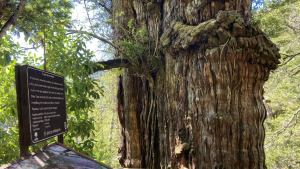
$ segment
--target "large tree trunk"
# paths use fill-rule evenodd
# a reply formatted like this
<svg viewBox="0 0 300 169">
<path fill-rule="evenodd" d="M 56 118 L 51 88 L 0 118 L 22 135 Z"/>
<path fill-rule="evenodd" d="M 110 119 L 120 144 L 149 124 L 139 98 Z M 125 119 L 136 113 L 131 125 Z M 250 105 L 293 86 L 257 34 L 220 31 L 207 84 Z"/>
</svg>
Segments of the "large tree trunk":
<svg viewBox="0 0 300 169">
<path fill-rule="evenodd" d="M 151 0 L 113 0 L 114 21 L 118 21 L 114 29 L 114 42 L 123 40 L 125 34 L 124 29 L 128 29 L 127 24 L 132 18 L 138 26 L 147 25 L 150 37 L 150 53 L 161 62 L 157 71 L 151 73 L 153 81 L 149 80 L 141 71 L 137 73 L 131 70 L 125 70 L 125 74 L 119 79 L 118 104 L 119 117 L 122 127 L 122 143 L 119 150 L 120 156 L 120 163 L 123 167 L 136 168 L 219 168 L 266 168 L 263 144 L 264 140 L 264 128 L 263 123 L 266 116 L 266 112 L 263 102 L 263 84 L 268 78 L 270 70 L 275 69 L 279 58 L 278 50 L 265 34 L 249 23 L 250 17 L 251 0 Z"/>
</svg>

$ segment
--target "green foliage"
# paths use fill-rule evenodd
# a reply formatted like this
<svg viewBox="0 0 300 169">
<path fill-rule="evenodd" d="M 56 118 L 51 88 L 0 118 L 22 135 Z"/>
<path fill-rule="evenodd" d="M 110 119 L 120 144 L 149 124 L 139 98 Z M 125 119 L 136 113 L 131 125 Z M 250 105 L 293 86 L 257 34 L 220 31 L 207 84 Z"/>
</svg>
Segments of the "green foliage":
<svg viewBox="0 0 300 169">
<path fill-rule="evenodd" d="M 66 90 L 67 110 L 68 126 L 69 132 L 65 136 L 65 143 L 66 145 L 92 157 L 95 157 L 93 149 L 95 140 L 91 138 L 95 131 L 95 121 L 90 117 L 88 112 L 91 111 L 94 106 L 94 99 L 99 99 L 101 94 L 103 93 L 103 87 L 99 84 L 98 80 L 93 79 L 88 75 L 92 73 L 93 62 L 90 60 L 93 56 L 91 51 L 84 48 L 86 38 L 82 35 L 71 38 L 62 33 L 60 36 L 48 37 L 47 60 L 47 70 L 64 76 L 66 77 Z M 16 94 L 14 83 L 14 65 L 16 64 L 16 60 L 12 60 L 8 65 L 1 67 L 1 91 L 0 95 L 1 107 L 0 111 L 1 131 L 1 143 L 0 148 L 1 147 L 0 164 L 4 164 L 12 161 L 18 158 L 19 154 L 18 135 L 17 121 Z M 24 63 L 33 66 L 40 65 L 41 58 L 34 55 L 29 54 L 28 58 L 24 60 Z M 31 146 L 30 150 L 34 151 L 42 147 L 43 143 Z M 49 142 L 55 141 L 55 139 L 51 139 Z M 43 68 L 43 66 L 39 66 L 39 68 Z"/>
<path fill-rule="evenodd" d="M 92 61 L 92 57 L 94 57 L 93 52 L 87 49 L 85 43 L 89 38 L 84 35 L 68 36 L 63 29 L 55 32 L 47 32 L 47 48 L 46 52 L 47 64 L 47 70 L 61 75 L 67 78 L 65 85 L 67 106 L 68 126 L 69 131 L 65 136 L 65 144 L 72 148 L 89 156 L 94 157 L 94 153 L 93 148 L 96 141 L 91 138 L 94 134 L 95 130 L 95 121 L 90 117 L 88 112 L 92 110 L 94 106 L 94 99 L 99 99 L 103 92 L 103 87 L 99 85 L 98 80 L 92 79 L 89 75 L 93 72 L 92 68 L 94 64 Z M 50 35 L 57 34 L 54 36 Z"/>
<path fill-rule="evenodd" d="M 149 34 L 147 29 L 145 26 L 137 29 L 135 28 L 134 21 L 132 18 L 127 24 L 127 25 L 129 29 L 126 36 L 127 38 L 123 39 L 125 40 L 119 42 L 119 45 L 123 46 L 123 47 L 127 53 L 128 57 L 129 55 L 133 61 L 138 62 L 138 58 L 139 60 L 143 59 L 142 56 L 143 55 L 148 55 L 150 49 L 148 43 L 149 45 Z"/>
<path fill-rule="evenodd" d="M 123 46 L 126 50 L 127 51 L 127 55 L 131 57 L 133 61 L 137 61 L 141 56 L 144 52 L 144 48 L 143 45 L 139 44 L 140 43 L 135 43 L 131 41 L 124 40 L 118 43 Z"/>
<path fill-rule="evenodd" d="M 1 136 L 0 143 L 0 165 L 9 162 L 18 158 L 19 153 L 18 132 L 17 110 L 16 103 L 16 93 L 14 85 L 15 78 L 14 73 L 14 65 L 16 62 L 15 60 L 4 66 L 0 66 L 1 73 L 0 74 L 0 104 L 1 102 L 0 109 L 0 138 Z"/>
<path fill-rule="evenodd" d="M 95 108 L 89 112 L 90 116 L 95 120 L 95 130 L 97 131 L 92 138 L 96 141 L 94 148 L 95 155 L 95 159 L 104 163 L 114 168 L 120 168 L 117 157 L 118 147 L 120 136 L 120 126 L 118 117 L 117 112 L 117 101 L 116 97 L 117 93 L 117 76 L 123 73 L 119 70 L 111 70 L 113 71 L 108 71 L 99 76 L 102 85 L 105 87 L 104 90 L 105 95 L 99 99 L 95 100 Z"/>
<path fill-rule="evenodd" d="M 16 22 L 12 28 L 14 34 L 20 35 L 20 32 L 23 32 L 25 35 L 25 41 L 29 40 L 30 44 L 32 44 L 39 47 L 42 42 L 43 36 L 43 32 L 47 31 L 50 28 L 55 29 L 61 27 L 62 25 L 66 26 L 70 26 L 71 22 L 71 11 L 72 6 L 70 1 L 66 0 L 32 0 L 27 2 L 24 9 Z M 12 6 L 6 5 L 0 13 L 1 18 L 0 21 L 0 30 L 5 23 L 6 23 L 16 10 L 16 6 Z M 12 0 L 8 3 L 14 4 L 18 4 L 17 1 Z"/>
<path fill-rule="evenodd" d="M 69 8 L 64 10 L 63 6 L 70 3 L 67 1 L 32 1 L 26 6 L 26 10 L 31 10 L 33 14 L 27 14 L 20 18 L 19 26 L 17 31 L 28 30 L 30 31 L 24 39 L 30 38 L 29 42 L 37 45 L 46 43 L 46 59 L 47 57 L 46 67 L 47 71 L 56 73 L 66 77 L 66 86 L 67 116 L 69 132 L 65 134 L 64 139 L 66 145 L 93 158 L 98 150 L 94 150 L 95 142 L 94 138 L 95 132 L 95 120 L 91 117 L 89 113 L 94 107 L 95 99 L 99 99 L 103 93 L 103 89 L 98 80 L 91 78 L 89 75 L 93 73 L 93 65 L 92 59 L 94 55 L 92 51 L 86 49 L 86 42 L 91 39 L 85 35 L 78 35 L 74 36 L 65 34 L 65 25 L 70 23 L 70 13 Z M 14 83 L 14 67 L 17 57 L 11 57 L 7 59 L 6 54 L 15 55 L 19 55 L 24 54 L 19 51 L 19 44 L 15 45 L 7 34 L 0 42 L 1 44 L 0 48 L 3 49 L 0 53 L 1 63 L 1 77 L 0 81 L 1 86 L 0 97 L 0 129 L 1 133 L 0 148 L 0 165 L 11 162 L 19 157 L 18 128 L 17 123 L 16 92 Z M 23 64 L 34 66 L 43 69 L 43 58 L 29 52 L 28 56 L 24 58 Z M 32 10 L 44 11 L 35 22 L 29 18 L 35 13 Z M 30 151 L 35 151 L 43 147 L 43 142 L 30 147 Z M 54 142 L 56 138 L 48 140 L 48 144 Z"/>
<path fill-rule="evenodd" d="M 265 85 L 265 98 L 267 101 L 266 106 L 270 111 L 266 123 L 265 122 L 266 132 L 265 147 L 267 160 L 266 163 L 269 168 L 299 168 L 300 156 L 300 146 L 299 142 L 300 136 L 299 114 L 297 117 L 297 111 L 300 107 L 300 95 L 299 80 L 300 76 L 299 72 L 300 54 L 299 56 L 300 50 L 299 46 L 300 42 L 300 29 L 299 25 L 300 19 L 300 2 L 296 0 L 286 0 L 282 1 L 269 1 L 264 8 L 258 11 L 254 15 L 254 23 L 258 25 L 271 39 L 279 47 L 283 58 L 281 66 L 276 71 L 272 72 L 270 78 Z M 282 114 L 275 116 L 282 109 Z"/>
<path fill-rule="evenodd" d="M 285 0 L 278 2 L 274 1 L 270 1 L 267 5 L 265 9 L 260 10 L 254 13 L 253 20 L 254 24 L 256 24 L 266 32 L 279 47 L 284 54 L 293 54 L 297 48 L 297 43 L 294 43 L 295 41 L 299 43 L 299 38 L 297 38 L 299 35 L 299 7 L 299 1 L 295 0 Z"/>
<path fill-rule="evenodd" d="M 24 10 L 18 20 L 14 30 L 15 35 L 20 33 L 18 32 L 23 32 L 25 35 L 25 41 L 29 40 L 29 43 L 37 46 L 41 45 L 44 33 L 52 30 L 61 29 L 64 27 L 69 27 L 71 23 L 71 10 L 72 6 L 70 1 L 66 0 L 32 0 L 26 5 Z"/>
<path fill-rule="evenodd" d="M 6 66 L 11 61 L 18 58 L 18 56 L 20 56 L 24 55 L 24 52 L 19 49 L 20 46 L 18 42 L 17 44 L 14 43 L 9 35 L 5 35 L 0 41 L 0 66 Z"/>
<path fill-rule="evenodd" d="M 158 41 L 150 38 L 149 33 L 146 26 L 136 28 L 136 26 L 133 19 L 131 19 L 127 24 L 128 28 L 127 32 L 123 27 L 123 29 L 125 32 L 125 36 L 124 40 L 118 42 L 118 44 L 123 47 L 122 48 L 125 52 L 127 56 L 126 59 L 128 59 L 131 64 L 135 66 L 135 69 L 147 74 L 148 73 L 156 69 L 158 70 L 161 63 L 159 58 L 157 57 L 156 56 L 158 51 L 157 49 L 158 45 Z"/>
</svg>

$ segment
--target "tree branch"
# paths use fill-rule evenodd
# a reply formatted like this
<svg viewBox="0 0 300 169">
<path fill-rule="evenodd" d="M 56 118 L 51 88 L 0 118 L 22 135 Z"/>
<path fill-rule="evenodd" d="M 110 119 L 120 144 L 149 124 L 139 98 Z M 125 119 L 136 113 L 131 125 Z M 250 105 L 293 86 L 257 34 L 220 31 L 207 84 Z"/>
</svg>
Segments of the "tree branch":
<svg viewBox="0 0 300 169">
<path fill-rule="evenodd" d="M 281 66 L 285 65 L 295 57 L 298 55 L 300 55 L 300 53 L 296 53 L 296 54 L 289 55 L 285 54 L 281 54 L 286 56 L 283 58 L 284 62 L 279 66 Z M 285 60 L 288 59 L 287 61 Z"/>
<path fill-rule="evenodd" d="M 129 62 L 133 65 L 135 65 L 135 63 L 130 56 L 127 55 L 123 50 L 113 43 L 106 39 L 96 35 L 92 33 L 86 32 L 88 31 L 72 30 L 66 30 L 67 32 L 74 33 L 83 34 L 87 34 L 103 42 L 104 43 L 106 43 L 110 45 L 116 49 L 118 51 L 119 51 L 122 56 Z"/>
<path fill-rule="evenodd" d="M 290 25 L 286 24 L 287 27 L 291 29 L 292 29 L 296 34 L 297 30 L 300 30 Z"/>
<path fill-rule="evenodd" d="M 282 59 L 285 60 L 288 58 L 293 58 L 298 55 L 300 55 L 300 53 L 296 53 L 291 55 L 283 54 L 281 54 L 286 56 Z"/>
<path fill-rule="evenodd" d="M 20 47 L 20 50 L 30 50 L 35 49 L 36 51 L 39 47 L 40 46 L 36 47 L 28 48 L 24 47 Z"/>
<path fill-rule="evenodd" d="M 128 60 L 124 59 L 114 59 L 112 60 L 96 62 L 94 67 L 93 68 L 94 72 L 105 70 L 109 70 L 115 68 L 127 68 L 143 76 L 148 80 L 150 84 L 149 85 L 153 87 L 154 82 L 152 77 L 151 74 L 151 73 L 143 71 L 143 70 L 138 68 L 130 63 Z"/>
<path fill-rule="evenodd" d="M 104 43 L 106 43 L 110 45 L 120 52 L 120 54 L 126 59 L 118 59 L 101 62 L 96 62 L 103 65 L 102 67 L 100 66 L 96 66 L 94 67 L 94 71 L 108 70 L 114 68 L 122 67 L 124 68 L 128 68 L 141 75 L 142 75 L 149 80 L 149 83 L 154 81 L 153 80 L 153 79 L 150 72 L 138 66 L 134 60 L 123 51 L 123 50 L 113 43 L 106 39 L 89 32 L 76 30 L 65 30 L 68 32 L 72 33 L 87 34 L 96 38 Z"/>
<path fill-rule="evenodd" d="M 105 5 L 101 3 L 97 3 L 102 7 L 110 14 L 112 14 L 111 9 L 110 9 Z"/>
<path fill-rule="evenodd" d="M 109 70 L 115 68 L 127 68 L 131 69 L 132 67 L 132 66 L 129 62 L 128 60 L 124 59 L 112 59 L 114 60 L 110 60 L 104 61 L 96 62 L 94 67 L 93 68 L 94 72 L 105 70 Z"/>
<path fill-rule="evenodd" d="M 19 16 L 22 12 L 27 1 L 28 0 L 21 0 L 18 6 L 16 11 L 5 24 L 2 28 L 0 32 L 0 40 L 1 40 L 3 36 L 4 36 L 6 32 L 10 27 L 18 18 Z"/>
<path fill-rule="evenodd" d="M 110 45 L 120 52 L 122 55 L 126 55 L 124 51 L 118 47 L 118 46 L 106 39 L 96 35 L 92 33 L 86 32 L 88 31 L 73 30 L 67 30 L 67 32 L 74 33 L 83 34 L 87 34 L 103 42 L 104 43 L 106 43 Z"/>
<path fill-rule="evenodd" d="M 300 111 L 300 109 L 298 109 L 292 116 L 292 117 L 289 121 L 283 128 L 276 132 L 272 134 L 271 139 L 269 139 L 266 145 L 270 144 L 267 148 L 268 148 L 272 145 L 269 143 L 272 143 L 273 140 L 278 137 L 278 135 L 285 131 L 287 129 L 294 118 L 298 116 L 297 115 Z"/>
<path fill-rule="evenodd" d="M 300 67 L 300 64 L 296 66 L 289 71 L 291 72 Z"/>
<path fill-rule="evenodd" d="M 94 31 L 92 23 L 90 19 L 89 15 L 86 4 L 86 0 L 84 0 L 84 4 L 85 8 L 88 18 L 91 28 L 92 32 L 96 35 L 95 31 Z"/>
</svg>

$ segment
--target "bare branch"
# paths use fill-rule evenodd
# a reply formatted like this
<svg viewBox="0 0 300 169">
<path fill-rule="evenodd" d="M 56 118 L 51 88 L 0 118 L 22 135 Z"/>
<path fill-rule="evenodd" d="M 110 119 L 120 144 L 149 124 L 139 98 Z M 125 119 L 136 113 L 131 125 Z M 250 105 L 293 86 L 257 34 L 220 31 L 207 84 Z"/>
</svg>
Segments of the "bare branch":
<svg viewBox="0 0 300 169">
<path fill-rule="evenodd" d="M 106 39 L 96 35 L 95 34 L 84 31 L 76 30 L 67 30 L 67 32 L 74 33 L 83 34 L 87 34 L 95 38 L 96 38 L 104 43 L 106 43 L 110 45 L 116 49 L 116 50 L 120 52 L 121 55 L 125 58 L 133 65 L 135 65 L 135 63 L 130 56 L 127 55 L 123 50 L 113 43 Z"/>
<path fill-rule="evenodd" d="M 285 54 L 281 54 L 286 56 L 283 58 L 284 62 L 279 66 L 281 66 L 285 65 L 295 57 L 298 55 L 300 55 L 300 53 L 296 53 L 296 54 L 289 55 Z M 285 61 L 286 59 L 287 61 Z M 287 60 L 287 59 L 288 59 L 289 60 Z"/>
<path fill-rule="evenodd" d="M 86 0 L 84 0 L 84 4 L 85 8 L 88 18 L 92 32 L 96 35 L 96 34 L 93 28 L 92 23 L 90 19 L 89 15 L 86 4 Z"/>
<path fill-rule="evenodd" d="M 30 50 L 34 49 L 37 50 L 39 48 L 34 47 L 30 48 L 22 47 L 20 47 L 20 50 Z"/>
<path fill-rule="evenodd" d="M 111 8 L 110 10 L 105 4 L 99 3 L 97 4 L 99 5 L 105 9 L 109 14 L 112 14 Z"/>
<path fill-rule="evenodd" d="M 42 46 L 34 46 L 32 47 L 20 47 L 20 50 L 30 50 L 35 49 L 36 50 Z"/>
<path fill-rule="evenodd" d="M 22 12 L 27 1 L 28 0 L 21 0 L 18 6 L 16 11 L 5 24 L 2 28 L 0 32 L 0 40 L 1 40 L 3 36 L 4 36 L 6 32 L 10 27 L 18 18 L 19 16 Z"/>
<path fill-rule="evenodd" d="M 132 68 L 132 66 L 129 62 L 128 60 L 124 59 L 112 59 L 114 60 L 110 60 L 97 62 L 96 63 L 93 69 L 94 71 L 95 72 L 105 70 L 109 70 L 115 68 L 130 68 L 128 69 Z"/>
<path fill-rule="evenodd" d="M 291 29 L 292 29 L 296 34 L 297 30 L 300 30 L 290 25 L 286 24 L 287 27 Z"/>
<path fill-rule="evenodd" d="M 67 32 L 74 33 L 83 34 L 87 34 L 103 42 L 104 43 L 106 43 L 110 45 L 120 52 L 122 55 L 126 55 L 125 52 L 116 45 L 108 40 L 99 36 L 95 35 L 95 34 L 84 31 L 76 30 L 67 30 Z"/>
<path fill-rule="evenodd" d="M 285 54 L 281 54 L 286 56 L 282 59 L 285 60 L 288 58 L 293 58 L 298 55 L 300 55 L 300 53 L 298 53 L 290 55 Z"/>
<path fill-rule="evenodd" d="M 278 135 L 282 133 L 287 129 L 294 118 L 298 116 L 297 115 L 300 111 L 300 109 L 298 109 L 292 116 L 292 117 L 289 121 L 283 128 L 278 131 L 274 133 L 273 134 L 271 137 L 271 139 L 269 139 L 267 144 L 270 144 Z M 270 147 L 269 145 L 268 147 Z"/>
<path fill-rule="evenodd" d="M 93 68 L 94 72 L 105 70 L 109 70 L 115 68 L 127 68 L 135 72 L 144 77 L 149 81 L 149 85 L 152 86 L 153 86 L 154 82 L 150 72 L 144 71 L 142 69 L 138 68 L 130 63 L 128 60 L 124 59 L 114 59 L 112 60 L 97 62 L 96 62 L 94 67 Z"/>
<path fill-rule="evenodd" d="M 292 74 L 291 76 L 293 76 L 299 73 L 300 73 L 300 70 L 298 70 L 298 71 Z"/>
<path fill-rule="evenodd" d="M 300 67 L 300 64 L 296 66 L 290 70 L 291 72 Z"/>
</svg>

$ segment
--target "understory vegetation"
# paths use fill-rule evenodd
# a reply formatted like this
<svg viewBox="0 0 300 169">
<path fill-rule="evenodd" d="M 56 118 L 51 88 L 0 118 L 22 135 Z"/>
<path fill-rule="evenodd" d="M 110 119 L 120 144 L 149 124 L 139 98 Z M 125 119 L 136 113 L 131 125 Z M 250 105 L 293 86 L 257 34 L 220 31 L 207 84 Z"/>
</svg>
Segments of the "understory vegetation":
<svg viewBox="0 0 300 169">
<path fill-rule="evenodd" d="M 300 109 L 300 31 L 300 2 L 295 0 L 285 1 L 265 3 L 265 7 L 255 12 L 253 21 L 264 31 L 277 46 L 279 46 L 282 59 L 279 68 L 272 72 L 269 79 L 264 86 L 265 90 L 265 104 L 267 111 L 267 118 L 265 122 L 266 136 L 265 141 L 266 163 L 269 168 L 300 168 L 300 127 L 299 123 Z"/>
<path fill-rule="evenodd" d="M 66 145 L 112 167 L 119 167 L 117 154 L 120 134 L 120 126 L 117 111 L 117 86 L 118 76 L 122 75 L 122 70 L 116 69 L 99 73 L 93 75 L 96 54 L 100 53 L 112 59 L 114 50 L 105 43 L 100 43 L 97 49 L 90 50 L 86 44 L 97 35 L 112 40 L 112 32 L 110 28 L 109 9 L 105 9 L 110 3 L 106 0 L 100 0 L 99 5 L 93 1 L 84 1 L 83 6 L 87 13 L 93 13 L 92 17 L 88 15 L 85 24 L 89 25 L 87 29 L 81 28 L 76 33 L 70 30 L 75 28 L 71 15 L 71 10 L 75 3 L 67 0 L 33 0 L 27 4 L 18 20 L 0 40 L 0 166 L 19 158 L 18 123 L 14 65 L 25 64 L 43 69 L 45 64 L 47 71 L 59 74 L 65 77 L 68 127 L 69 132 L 64 135 L 64 141 Z M 266 132 L 265 144 L 266 162 L 268 168 L 300 168 L 300 162 L 300 116 L 300 4 L 298 0 L 259 1 L 258 10 L 253 11 L 253 23 L 262 29 L 279 48 L 282 57 L 280 66 L 272 72 L 269 79 L 265 85 L 265 106 L 267 110 L 267 116 L 264 124 Z M 136 58 L 142 53 L 150 53 L 148 49 L 141 48 L 139 44 L 147 43 L 147 31 L 142 28 L 134 28 L 133 24 L 129 23 L 132 33 L 136 38 L 131 41 L 124 40 L 118 43 L 127 51 L 128 55 L 136 56 L 133 61 L 151 62 L 151 69 L 155 69 L 157 65 L 162 63 L 156 63 L 155 58 Z M 1 30 L 16 7 L 12 6 L 3 7 L 0 0 L 0 28 Z M 27 52 L 28 48 L 22 47 L 19 42 L 13 40 L 20 35 L 24 35 L 24 40 L 35 49 L 40 48 L 46 49 L 44 55 L 36 52 Z M 30 147 L 30 151 L 35 151 L 43 147 L 46 143 L 42 142 Z M 47 145 L 56 142 L 57 138 L 48 139 Z M 14 5 L 17 1 L 11 0 L 10 4 Z M 157 51 L 151 51 L 154 56 Z M 89 34 L 84 31 L 94 32 Z"/>
</svg>

